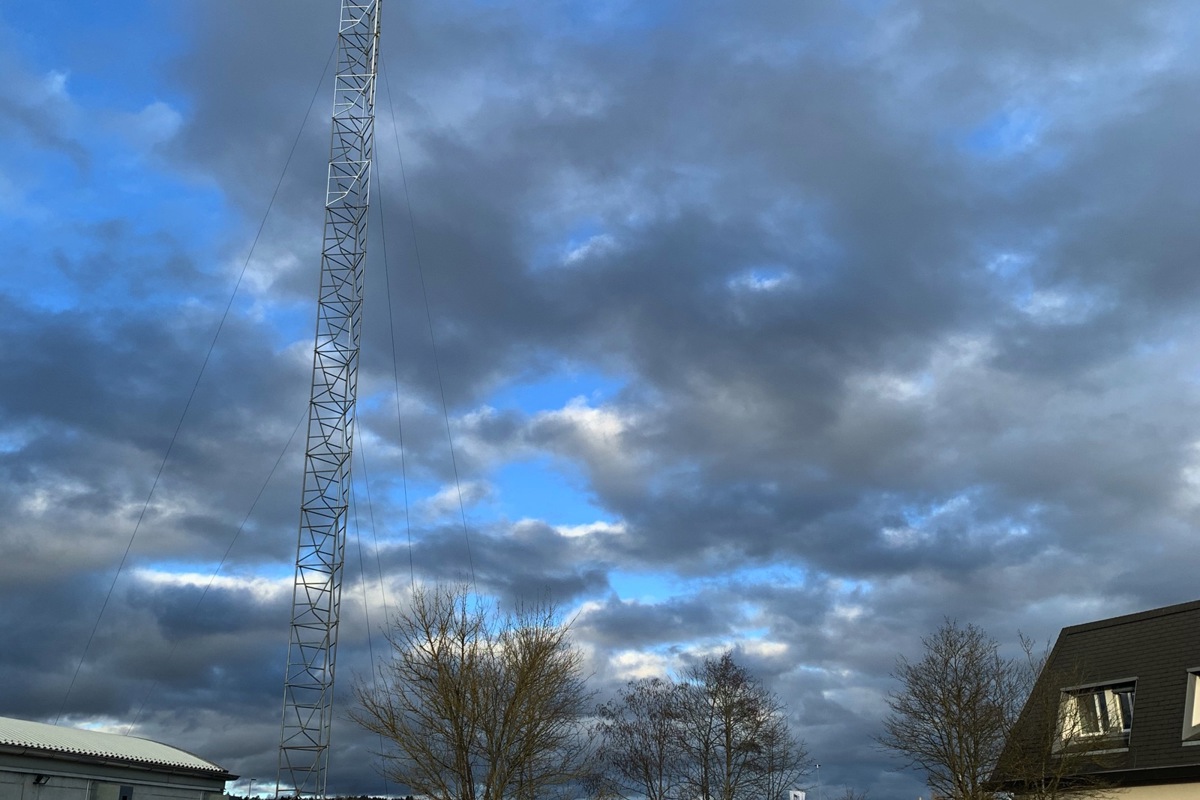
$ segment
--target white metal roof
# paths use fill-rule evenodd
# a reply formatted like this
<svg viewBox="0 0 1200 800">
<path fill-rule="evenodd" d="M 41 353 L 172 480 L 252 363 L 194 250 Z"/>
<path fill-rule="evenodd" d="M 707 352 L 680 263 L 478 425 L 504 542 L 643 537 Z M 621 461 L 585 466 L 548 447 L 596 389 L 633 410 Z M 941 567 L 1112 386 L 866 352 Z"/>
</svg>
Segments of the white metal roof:
<svg viewBox="0 0 1200 800">
<path fill-rule="evenodd" d="M 228 774 L 222 767 L 183 750 L 147 739 L 111 733 L 59 726 L 4 717 L 0 717 L 0 747 L 62 754 L 91 759 L 110 760 L 153 767 L 182 769 L 211 773 L 216 777 L 220 774 Z"/>
</svg>

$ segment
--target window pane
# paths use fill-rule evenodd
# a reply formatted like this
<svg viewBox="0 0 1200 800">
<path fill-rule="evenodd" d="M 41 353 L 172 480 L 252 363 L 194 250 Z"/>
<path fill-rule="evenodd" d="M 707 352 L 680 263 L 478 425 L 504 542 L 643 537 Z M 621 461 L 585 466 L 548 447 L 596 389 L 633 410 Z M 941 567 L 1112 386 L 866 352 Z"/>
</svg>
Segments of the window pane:
<svg viewBox="0 0 1200 800">
<path fill-rule="evenodd" d="M 1062 740 L 1068 741 L 1074 738 L 1128 737 L 1132 722 L 1134 695 L 1134 687 L 1130 684 L 1122 684 L 1072 692 L 1064 697 L 1062 729 Z"/>
</svg>

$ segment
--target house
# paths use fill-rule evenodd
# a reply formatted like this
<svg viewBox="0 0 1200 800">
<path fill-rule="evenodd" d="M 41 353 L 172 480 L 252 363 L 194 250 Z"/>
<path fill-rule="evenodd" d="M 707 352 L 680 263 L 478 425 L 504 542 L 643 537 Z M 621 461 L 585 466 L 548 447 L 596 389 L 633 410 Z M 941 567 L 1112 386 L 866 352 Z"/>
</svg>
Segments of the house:
<svg viewBox="0 0 1200 800">
<path fill-rule="evenodd" d="M 218 800 L 223 793 L 225 782 L 237 778 L 218 765 L 175 747 L 141 738 L 0 717 L 0 800 Z"/>
<path fill-rule="evenodd" d="M 1170 800 L 1200 797 L 1200 600 L 1063 628 L 1006 744 L 993 777 L 994 784 L 1018 793 L 1038 787 L 1040 796 L 1053 796 L 1055 787 L 1109 788 L 1113 796 L 1128 800 Z"/>
</svg>

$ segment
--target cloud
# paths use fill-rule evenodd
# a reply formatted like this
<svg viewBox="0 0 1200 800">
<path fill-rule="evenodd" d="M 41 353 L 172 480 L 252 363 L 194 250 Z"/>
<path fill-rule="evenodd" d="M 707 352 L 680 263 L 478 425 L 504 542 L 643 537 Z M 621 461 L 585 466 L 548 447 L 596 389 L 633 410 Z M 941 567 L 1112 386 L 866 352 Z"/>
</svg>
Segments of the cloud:
<svg viewBox="0 0 1200 800">
<path fill-rule="evenodd" d="M 412 578 L 468 581 L 505 602 L 548 597 L 572 614 L 599 688 L 681 667 L 730 646 L 784 697 L 829 786 L 853 786 L 878 798 L 915 796 L 922 783 L 869 746 L 893 664 L 949 613 L 1011 643 L 1019 630 L 1043 640 L 1064 625 L 1192 598 L 1199 399 L 1195 386 L 1198 192 L 1190 173 L 1198 76 L 1191 8 L 1182 3 L 847 4 L 698 2 L 689 4 L 411 4 L 387 7 L 359 387 L 355 502 L 338 678 L 368 674 L 382 644 L 366 637 L 403 603 Z M 1 625 L 29 647 L 0 649 L 0 675 L 20 687 L 0 713 L 53 719 L 127 545 L 129 556 L 64 709 L 68 721 L 128 724 L 266 782 L 272 774 L 303 443 L 311 335 L 328 137 L 324 70 L 335 20 L 315 7 L 200 2 L 162 13 L 155 49 L 133 20 L 119 52 L 81 46 L 79 28 L 38 17 L 0 22 L 0 68 L 16 78 L 0 90 L 0 206 L 9 265 L 0 280 L 3 380 L 0 386 Z M 378 793 L 365 768 L 378 745 L 339 721 L 332 788 Z M 512 492 L 513 464 L 547 478 L 538 491 Z"/>
<path fill-rule="evenodd" d="M 135 136 L 145 143 L 156 144 L 170 140 L 180 129 L 184 121 L 181 113 L 163 101 L 155 101 L 140 110 L 133 118 L 134 128 L 133 132 Z"/>
</svg>

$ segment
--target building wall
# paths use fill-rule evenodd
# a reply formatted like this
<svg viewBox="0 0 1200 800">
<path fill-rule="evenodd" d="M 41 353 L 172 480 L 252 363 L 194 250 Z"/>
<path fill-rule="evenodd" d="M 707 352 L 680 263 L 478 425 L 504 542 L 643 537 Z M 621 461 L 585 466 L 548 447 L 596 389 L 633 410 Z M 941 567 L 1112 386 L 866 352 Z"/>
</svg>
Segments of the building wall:
<svg viewBox="0 0 1200 800">
<path fill-rule="evenodd" d="M 1113 800 L 1194 800 L 1200 796 L 1200 785 L 1194 783 L 1186 784 L 1162 785 L 1135 787 L 1116 790 L 1104 796 Z"/>
<path fill-rule="evenodd" d="M 190 776 L 145 769 L 134 769 L 121 766 L 29 758 L 0 758 L 0 800 L 220 800 L 224 786 L 224 782 L 199 776 Z"/>
</svg>

